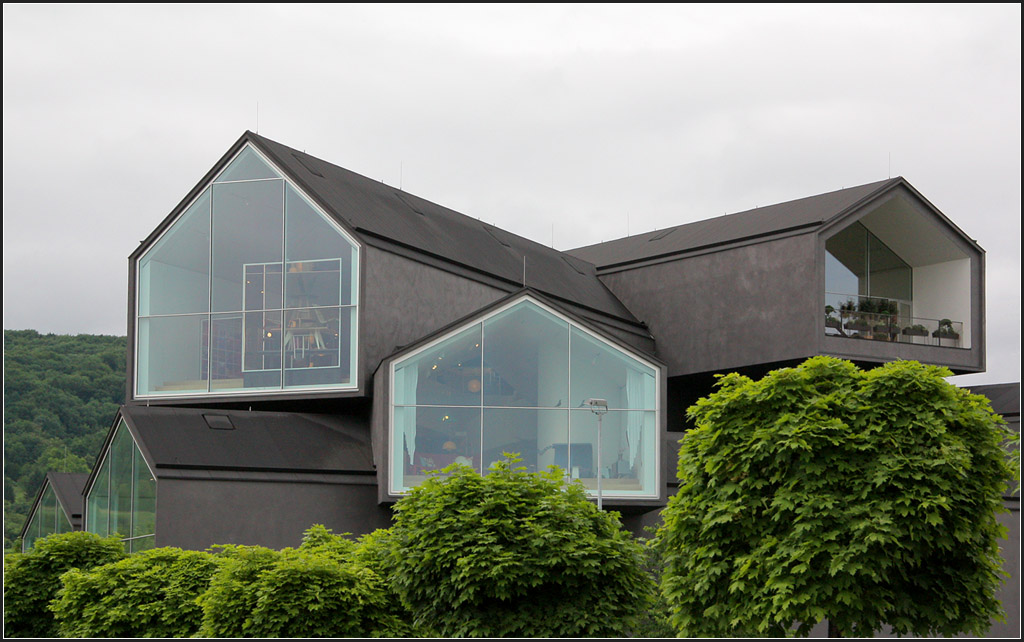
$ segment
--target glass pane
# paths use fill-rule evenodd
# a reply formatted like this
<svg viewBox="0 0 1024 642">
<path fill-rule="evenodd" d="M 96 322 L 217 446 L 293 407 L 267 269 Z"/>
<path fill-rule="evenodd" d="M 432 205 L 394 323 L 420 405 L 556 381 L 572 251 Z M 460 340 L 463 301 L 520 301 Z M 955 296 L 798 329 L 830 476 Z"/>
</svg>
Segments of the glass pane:
<svg viewBox="0 0 1024 642">
<path fill-rule="evenodd" d="M 318 306 L 337 306 L 340 300 L 341 266 L 341 259 L 323 259 L 314 261 L 288 262 L 287 267 L 286 287 L 287 291 L 286 308 L 298 308 Z"/>
<path fill-rule="evenodd" d="M 103 536 L 109 535 L 108 520 L 109 500 L 110 496 L 109 484 L 110 454 L 109 450 L 95 479 L 87 501 L 87 531 Z"/>
<path fill-rule="evenodd" d="M 161 238 L 139 261 L 139 316 L 205 312 L 209 310 L 210 197 L 208 189 L 164 234 Z"/>
<path fill-rule="evenodd" d="M 598 398 L 607 400 L 609 408 L 628 409 L 656 409 L 657 403 L 655 392 L 655 371 L 622 351 L 593 337 L 573 326 L 571 336 L 571 408 L 579 408 L 587 398 Z"/>
<path fill-rule="evenodd" d="M 523 302 L 487 320 L 484 324 L 484 405 L 492 406 L 561 407 L 568 408 L 568 352 L 569 324 L 529 302 Z"/>
<path fill-rule="evenodd" d="M 128 543 L 128 547 L 131 553 L 134 553 L 154 548 L 155 544 L 155 536 L 150 536 L 148 537 L 142 537 L 138 539 L 130 540 Z"/>
<path fill-rule="evenodd" d="M 234 390 L 243 388 L 242 363 L 242 328 L 243 314 L 213 315 L 209 335 L 206 339 L 209 343 L 209 373 L 211 381 L 211 390 Z"/>
<path fill-rule="evenodd" d="M 409 358 L 396 366 L 395 403 L 399 404 L 480 406 L 484 379 L 493 375 L 481 367 L 481 326 L 477 324 L 435 346 Z"/>
<path fill-rule="evenodd" d="M 285 386 L 289 388 L 301 387 L 330 386 L 353 383 L 353 344 L 355 339 L 354 324 L 355 308 L 315 308 L 285 312 L 284 348 Z"/>
<path fill-rule="evenodd" d="M 598 456 L 598 416 L 589 410 L 572 410 L 571 415 L 571 426 L 570 477 L 581 479 L 586 488 L 597 491 L 597 474 L 592 462 L 600 461 L 602 495 L 655 495 L 657 421 L 655 412 L 621 411 L 611 411 L 601 416 L 601 448 Z"/>
<path fill-rule="evenodd" d="M 421 483 L 426 477 L 426 471 L 439 470 L 453 463 L 462 463 L 470 466 L 479 472 L 481 458 L 480 445 L 480 409 L 460 407 L 421 407 L 417 408 L 395 408 L 395 439 L 393 477 L 398 488 L 407 488 Z"/>
<path fill-rule="evenodd" d="M 65 512 L 58 502 L 57 509 L 57 533 L 66 533 L 72 531 L 72 527 Z"/>
<path fill-rule="evenodd" d="M 167 394 L 207 391 L 208 323 L 206 315 L 188 315 L 184 316 L 141 318 L 137 328 L 139 338 L 137 372 L 138 390 L 140 395 Z"/>
<path fill-rule="evenodd" d="M 245 312 L 244 353 L 243 375 L 245 387 L 255 387 L 258 377 L 249 373 L 268 371 L 259 385 L 279 387 L 282 353 L 282 311 L 268 311 L 266 312 Z"/>
<path fill-rule="evenodd" d="M 282 305 L 282 263 L 258 263 L 244 265 L 245 279 L 243 308 L 246 310 L 280 309 Z"/>
<path fill-rule="evenodd" d="M 295 190 L 289 184 L 286 188 L 286 208 L 285 259 L 288 263 L 287 307 L 298 307 L 348 305 L 354 302 L 354 246 Z"/>
<path fill-rule="evenodd" d="M 56 522 L 57 502 L 55 494 L 51 486 L 47 483 L 39 506 L 40 522 L 39 537 L 44 537 L 56 532 Z"/>
<path fill-rule="evenodd" d="M 246 146 L 215 180 L 217 182 L 274 178 L 279 178 L 278 174 L 265 163 L 255 151 Z"/>
<path fill-rule="evenodd" d="M 131 535 L 131 509 L 133 473 L 133 458 L 134 442 L 123 421 L 117 430 L 111 445 L 108 458 L 111 462 L 110 473 L 111 490 L 110 505 L 110 532 L 120 534 L 123 538 Z"/>
<path fill-rule="evenodd" d="M 869 287 L 871 296 L 908 301 L 912 299 L 912 274 L 910 266 L 872 234 L 868 234 L 869 260 Z"/>
<path fill-rule="evenodd" d="M 25 536 L 23 542 L 23 552 L 27 552 L 35 543 L 39 539 L 42 519 L 41 512 L 41 506 L 37 505 L 37 509 L 32 517 L 28 527 L 25 531 Z"/>
<path fill-rule="evenodd" d="M 213 312 L 242 310 L 245 268 L 247 264 L 282 262 L 283 205 L 283 180 L 242 183 L 214 184 L 213 188 L 213 271 L 212 298 Z"/>
<path fill-rule="evenodd" d="M 155 533 L 156 487 L 156 482 L 141 454 L 137 446 L 133 444 L 134 458 L 133 515 L 131 536 L 135 537 Z"/>
<path fill-rule="evenodd" d="M 867 230 L 859 223 L 855 223 L 826 240 L 826 291 L 835 294 L 851 296 L 868 294 L 867 267 Z"/>
<path fill-rule="evenodd" d="M 482 467 L 486 473 L 493 462 L 503 460 L 503 452 L 518 453 L 529 472 L 543 471 L 556 464 L 557 452 L 564 451 L 569 441 L 567 409 L 552 410 L 520 409 L 498 409 L 484 408 L 483 453 Z M 566 462 L 562 462 L 564 470 Z"/>
</svg>

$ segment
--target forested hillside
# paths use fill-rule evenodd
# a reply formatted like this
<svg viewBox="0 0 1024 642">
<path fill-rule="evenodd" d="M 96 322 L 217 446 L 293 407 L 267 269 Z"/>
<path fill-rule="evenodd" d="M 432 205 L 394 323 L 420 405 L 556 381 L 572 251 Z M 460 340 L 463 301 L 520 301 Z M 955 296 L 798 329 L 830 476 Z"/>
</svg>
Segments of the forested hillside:
<svg viewBox="0 0 1024 642">
<path fill-rule="evenodd" d="M 87 472 L 92 465 L 119 405 L 124 401 L 126 338 L 100 335 L 42 335 L 33 330 L 4 331 L 4 549 L 8 548 L 20 531 L 32 502 L 47 471 L 72 472 Z"/>
</svg>

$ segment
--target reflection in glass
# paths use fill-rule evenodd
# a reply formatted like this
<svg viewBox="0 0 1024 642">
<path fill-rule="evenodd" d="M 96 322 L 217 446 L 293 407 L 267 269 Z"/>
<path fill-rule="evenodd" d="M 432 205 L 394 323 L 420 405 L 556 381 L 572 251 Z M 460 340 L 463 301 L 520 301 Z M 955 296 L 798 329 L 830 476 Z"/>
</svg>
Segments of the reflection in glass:
<svg viewBox="0 0 1024 642">
<path fill-rule="evenodd" d="M 87 523 L 86 530 L 105 537 L 109 534 L 108 525 L 108 515 L 110 499 L 109 483 L 110 463 L 109 449 L 108 452 L 95 478 L 87 500 Z"/>
<path fill-rule="evenodd" d="M 136 545 L 131 538 L 141 537 L 150 540 L 150 545 L 141 544 L 137 546 L 151 546 L 155 528 L 156 482 L 124 421 L 122 419 L 115 432 L 100 469 L 86 499 L 86 530 L 103 536 L 116 533 L 129 542 L 129 550 L 136 550 Z"/>
<path fill-rule="evenodd" d="M 110 479 L 111 492 L 110 497 L 110 534 L 116 533 L 123 537 L 131 537 L 131 512 L 133 473 L 133 457 L 134 443 L 127 430 L 121 426 L 116 432 L 107 457 L 111 460 Z"/>
</svg>

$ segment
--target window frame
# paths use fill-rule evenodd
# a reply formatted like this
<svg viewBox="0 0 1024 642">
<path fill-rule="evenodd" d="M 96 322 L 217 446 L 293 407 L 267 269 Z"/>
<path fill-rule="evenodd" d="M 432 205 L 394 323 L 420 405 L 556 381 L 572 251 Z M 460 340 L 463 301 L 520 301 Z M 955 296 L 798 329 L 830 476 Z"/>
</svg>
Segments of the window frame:
<svg viewBox="0 0 1024 642">
<path fill-rule="evenodd" d="M 276 164 L 253 143 L 247 141 L 197 190 L 191 199 L 179 206 L 177 214 L 132 262 L 132 275 L 134 282 L 131 316 L 132 330 L 132 378 L 130 387 L 133 398 L 157 401 L 202 398 L 286 396 L 328 392 L 355 392 L 361 389 L 362 375 L 360 368 L 360 321 L 364 247 L 356 237 L 331 216 Z M 204 389 L 164 392 L 143 391 L 140 386 L 141 325 L 143 320 L 178 318 L 184 320 L 194 317 L 201 327 L 204 322 L 212 329 L 214 319 L 236 314 L 243 316 L 242 337 L 245 331 L 244 315 L 252 310 L 245 310 L 244 295 L 242 309 L 234 311 L 218 311 L 213 309 L 214 253 L 213 185 L 274 180 L 282 181 L 282 266 L 297 262 L 287 257 L 287 205 L 289 188 L 349 245 L 352 251 L 349 304 L 339 303 L 326 309 L 337 310 L 338 327 L 343 329 L 347 322 L 351 324 L 348 357 L 350 374 L 348 383 L 291 385 L 287 384 L 287 372 L 296 368 L 285 368 L 282 351 L 281 377 L 278 386 L 217 390 L 213 374 L 207 370 Z M 147 257 L 203 197 L 210 200 L 207 234 L 209 239 L 207 271 L 209 303 L 205 312 L 191 312 L 141 315 L 140 310 L 143 286 L 142 263 Z M 277 174 L 278 178 L 238 179 L 218 180 L 247 149 Z M 279 311 L 283 322 L 287 314 L 304 308 L 285 308 L 283 300 Z M 347 339 L 339 336 L 339 352 Z M 211 348 L 207 345 L 207 360 Z"/>
<path fill-rule="evenodd" d="M 155 541 L 157 502 L 158 498 L 156 490 L 158 483 L 157 478 L 141 450 L 125 419 L 121 416 L 104 449 L 103 453 L 94 470 L 101 471 L 110 460 L 110 454 L 119 432 L 123 427 L 132 443 L 132 465 L 130 473 L 131 487 L 130 485 L 129 533 L 119 539 L 127 545 L 131 552 L 135 552 L 134 543 L 149 538 Z M 137 463 L 141 459 L 153 481 L 154 493 L 153 503 L 154 525 L 153 532 L 141 535 L 134 535 L 136 515 L 135 505 L 136 497 L 136 482 L 138 478 L 138 468 Z M 111 467 L 108 467 L 104 476 L 107 483 L 106 532 L 101 534 L 89 529 L 92 525 L 90 513 L 90 498 L 99 480 L 99 473 L 91 479 L 88 487 L 84 494 L 82 529 L 105 537 L 110 535 L 112 486 L 111 481 Z"/>
<path fill-rule="evenodd" d="M 388 368 L 387 460 L 386 471 L 387 494 L 392 497 L 407 496 L 413 487 L 396 486 L 394 468 L 396 443 L 395 434 L 395 422 L 396 408 L 416 407 L 420 404 L 395 404 L 395 376 L 399 366 L 475 326 L 481 327 L 481 354 L 485 356 L 486 338 L 483 329 L 487 320 L 525 302 L 530 303 L 567 324 L 567 391 L 572 390 L 572 348 L 574 327 L 590 339 L 633 359 L 654 372 L 653 408 L 633 409 L 615 409 L 614 412 L 625 413 L 631 412 L 654 413 L 654 457 L 650 464 L 653 468 L 653 480 L 650 492 L 602 490 L 602 498 L 613 503 L 646 502 L 661 499 L 662 471 L 661 459 L 662 455 L 661 433 L 663 426 L 662 392 L 665 368 L 619 342 L 527 294 L 516 298 L 456 325 L 434 338 L 391 359 Z M 481 395 L 480 405 L 464 406 L 479 410 L 481 451 L 485 434 L 484 418 L 487 410 L 524 410 L 545 411 L 553 408 L 534 406 L 488 406 Z M 567 448 L 572 449 L 572 416 L 575 409 L 567 407 L 554 409 L 566 412 Z M 587 496 L 596 497 L 596 489 L 587 488 Z M 481 473 L 486 473 L 481 460 Z M 428 404 L 422 407 L 434 407 Z"/>
</svg>

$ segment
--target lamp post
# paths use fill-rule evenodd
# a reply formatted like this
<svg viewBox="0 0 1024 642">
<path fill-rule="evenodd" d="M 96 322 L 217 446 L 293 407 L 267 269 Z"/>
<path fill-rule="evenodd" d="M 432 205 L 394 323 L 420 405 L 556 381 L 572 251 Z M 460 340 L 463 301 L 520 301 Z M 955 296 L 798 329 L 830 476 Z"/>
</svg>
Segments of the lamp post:
<svg viewBox="0 0 1024 642">
<path fill-rule="evenodd" d="M 596 464 L 597 480 L 597 506 L 599 510 L 603 510 L 602 501 L 602 472 L 601 468 L 602 456 L 602 416 L 608 412 L 608 402 L 604 399 L 590 398 L 584 401 L 584 405 L 588 406 L 598 419 L 597 450 Z"/>
</svg>

